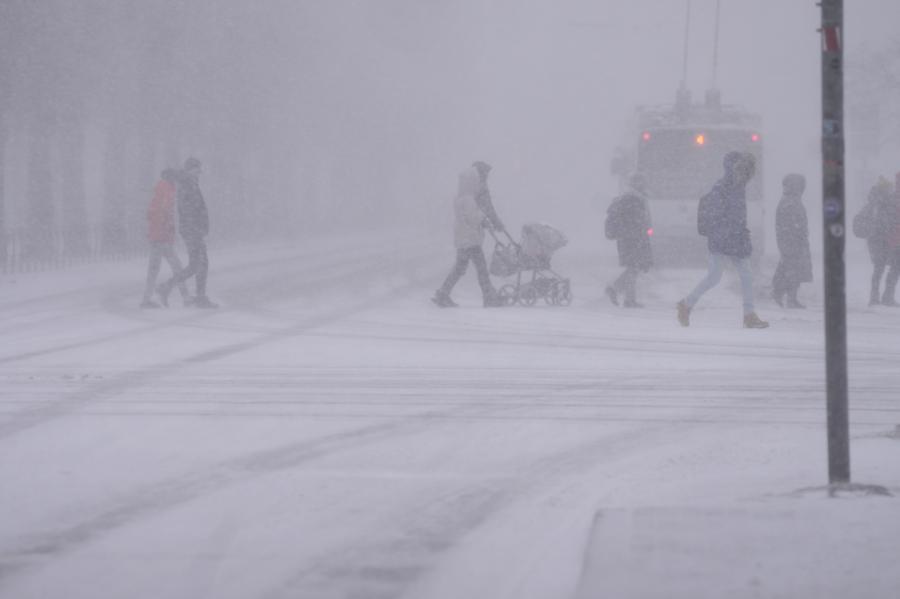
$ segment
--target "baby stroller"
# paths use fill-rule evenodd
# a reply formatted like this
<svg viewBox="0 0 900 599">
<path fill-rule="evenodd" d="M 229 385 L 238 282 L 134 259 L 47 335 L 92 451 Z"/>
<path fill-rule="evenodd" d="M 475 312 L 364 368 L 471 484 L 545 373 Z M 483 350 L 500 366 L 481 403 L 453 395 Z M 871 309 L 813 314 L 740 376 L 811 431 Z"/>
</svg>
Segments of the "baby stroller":
<svg viewBox="0 0 900 599">
<path fill-rule="evenodd" d="M 510 306 L 517 303 L 523 306 L 533 306 L 541 297 L 548 305 L 570 306 L 573 298 L 569 279 L 563 278 L 551 269 L 550 260 L 555 251 L 566 245 L 568 241 L 563 233 L 547 225 L 534 223 L 523 225 L 521 243 L 517 243 L 506 233 L 508 243 L 503 243 L 493 230 L 489 229 L 496 243 L 490 264 L 491 275 L 502 277 L 516 276 L 515 282 L 502 285 L 498 293 L 503 305 Z"/>
</svg>

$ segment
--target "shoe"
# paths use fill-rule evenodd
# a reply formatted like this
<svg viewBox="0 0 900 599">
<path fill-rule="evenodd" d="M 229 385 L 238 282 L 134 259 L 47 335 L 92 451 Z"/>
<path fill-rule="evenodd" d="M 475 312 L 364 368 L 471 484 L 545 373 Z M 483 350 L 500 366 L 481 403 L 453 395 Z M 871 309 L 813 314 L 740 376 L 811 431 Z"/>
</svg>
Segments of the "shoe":
<svg viewBox="0 0 900 599">
<path fill-rule="evenodd" d="M 619 306 L 618 294 L 614 288 L 608 285 L 605 290 L 606 294 L 610 300 L 614 305 Z"/>
<path fill-rule="evenodd" d="M 881 304 L 885 306 L 892 307 L 900 307 L 900 303 L 896 302 L 893 298 L 882 298 Z"/>
<path fill-rule="evenodd" d="M 156 288 L 156 293 L 159 297 L 160 301 L 163 306 L 167 308 L 169 307 L 168 300 L 169 295 L 171 291 L 171 287 L 165 283 L 160 283 Z"/>
<path fill-rule="evenodd" d="M 876 306 L 881 304 L 881 303 L 878 297 L 871 297 L 869 301 L 868 306 L 871 307 Z"/>
<path fill-rule="evenodd" d="M 775 302 L 777 304 L 781 307 L 784 307 L 784 294 L 782 293 L 777 293 L 773 290 L 772 294 L 772 298 Z"/>
<path fill-rule="evenodd" d="M 211 301 L 208 297 L 204 296 L 199 296 L 194 299 L 192 304 L 194 308 L 203 309 L 218 309 L 220 306 L 216 303 Z"/>
<path fill-rule="evenodd" d="M 677 314 L 678 322 L 684 327 L 690 326 L 690 318 L 691 308 L 686 304 L 684 300 L 680 300 L 676 306 L 677 310 Z"/>
<path fill-rule="evenodd" d="M 140 309 L 161 309 L 161 305 L 149 299 L 145 299 L 147 300 L 142 301 L 140 305 Z"/>
<path fill-rule="evenodd" d="M 786 303 L 786 307 L 790 309 L 806 309 L 806 306 L 798 301 L 797 299 L 793 298 L 788 298 Z"/>
<path fill-rule="evenodd" d="M 197 298 L 193 296 L 187 296 L 183 297 L 183 306 L 186 307 L 190 307 L 194 306 L 195 302 L 196 302 Z"/>
<path fill-rule="evenodd" d="M 644 304 L 638 302 L 634 300 L 626 300 L 623 304 L 625 308 L 640 309 L 645 307 Z"/>
<path fill-rule="evenodd" d="M 755 312 L 751 312 L 744 316 L 743 324 L 744 328 L 764 329 L 769 327 L 769 323 L 765 321 L 761 320 Z"/>
<path fill-rule="evenodd" d="M 458 306 L 450 297 L 448 293 L 440 291 L 435 292 L 435 296 L 430 300 L 438 306 L 443 308 L 458 307 Z"/>
</svg>

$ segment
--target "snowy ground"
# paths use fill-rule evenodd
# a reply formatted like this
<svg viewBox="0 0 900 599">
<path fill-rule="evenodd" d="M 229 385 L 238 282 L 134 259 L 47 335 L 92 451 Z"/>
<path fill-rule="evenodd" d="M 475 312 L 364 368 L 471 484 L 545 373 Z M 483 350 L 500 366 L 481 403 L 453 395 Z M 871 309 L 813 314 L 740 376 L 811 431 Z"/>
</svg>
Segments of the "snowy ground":
<svg viewBox="0 0 900 599">
<path fill-rule="evenodd" d="M 900 560 L 900 505 L 896 498 L 850 496 L 831 500 L 809 490 L 827 481 L 824 422 L 822 309 L 813 288 L 807 312 L 784 311 L 762 301 L 758 311 L 774 325 L 767 331 L 742 331 L 734 278 L 704 299 L 689 330 L 676 325 L 673 304 L 701 276 L 698 271 L 666 271 L 645 280 L 647 310 L 616 310 L 602 299 L 602 280 L 615 272 L 609 259 L 592 272 L 573 250 L 561 250 L 557 267 L 574 278 L 574 306 L 482 310 L 471 272 L 455 295 L 462 308 L 440 311 L 426 300 L 453 258 L 444 249 L 397 236 L 335 239 L 330 242 L 212 252 L 211 290 L 222 311 L 137 311 L 143 264 L 130 262 L 3 278 L 0 290 L 0 557 L 0 597 L 18 598 L 554 598 L 595 595 L 597 581 L 643 580 L 630 596 L 657 596 L 674 569 L 694 571 L 711 592 L 692 596 L 721 597 L 723 571 L 702 572 L 711 554 L 695 548 L 725 546 L 767 522 L 765 541 L 737 542 L 737 557 L 758 564 L 769 541 L 779 549 L 778 567 L 760 568 L 732 581 L 728 597 L 841 596 L 820 588 L 811 596 L 791 578 L 824 576 L 828 561 L 808 558 L 818 525 L 850 543 L 848 578 L 865 598 L 900 587 L 900 569 L 885 567 L 878 581 L 870 580 L 873 566 Z M 850 319 L 853 479 L 900 489 L 900 311 L 860 309 L 863 293 L 852 293 Z M 596 514 L 626 514 L 635 534 L 596 526 Z M 690 523 L 693 554 L 679 542 L 678 522 Z M 604 561 L 595 556 L 604 543 L 624 558 Z M 864 284 L 864 271 L 851 272 L 854 288 Z"/>
</svg>

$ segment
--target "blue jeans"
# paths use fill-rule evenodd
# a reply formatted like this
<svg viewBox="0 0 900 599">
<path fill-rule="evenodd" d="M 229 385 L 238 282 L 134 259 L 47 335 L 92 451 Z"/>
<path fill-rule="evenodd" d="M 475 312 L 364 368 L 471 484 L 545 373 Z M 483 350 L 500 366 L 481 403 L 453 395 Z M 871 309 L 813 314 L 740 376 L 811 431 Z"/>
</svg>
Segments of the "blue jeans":
<svg viewBox="0 0 900 599">
<path fill-rule="evenodd" d="M 726 261 L 730 261 L 735 267 L 740 278 L 743 300 L 743 307 L 745 315 L 754 312 L 753 289 L 752 273 L 750 269 L 749 258 L 739 258 L 722 254 L 710 253 L 708 271 L 707 275 L 685 299 L 685 303 L 692 308 L 699 300 L 701 296 L 720 282 Z"/>
</svg>

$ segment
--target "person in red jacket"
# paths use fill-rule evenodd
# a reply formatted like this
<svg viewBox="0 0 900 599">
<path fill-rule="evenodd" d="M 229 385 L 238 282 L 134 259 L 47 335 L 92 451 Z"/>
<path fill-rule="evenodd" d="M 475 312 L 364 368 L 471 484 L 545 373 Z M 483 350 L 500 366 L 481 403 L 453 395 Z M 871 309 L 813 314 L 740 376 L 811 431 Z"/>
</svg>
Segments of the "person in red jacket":
<svg viewBox="0 0 900 599">
<path fill-rule="evenodd" d="M 147 213 L 148 223 L 148 237 L 150 249 L 146 283 L 143 300 L 139 307 L 147 309 L 160 308 L 159 304 L 152 299 L 162 258 L 165 258 L 174 274 L 181 272 L 183 267 L 174 249 L 175 239 L 175 203 L 177 172 L 173 169 L 166 169 L 161 173 L 161 178 L 155 187 L 154 194 Z M 182 282 L 178 286 L 185 304 L 191 303 L 186 285 Z"/>
</svg>

